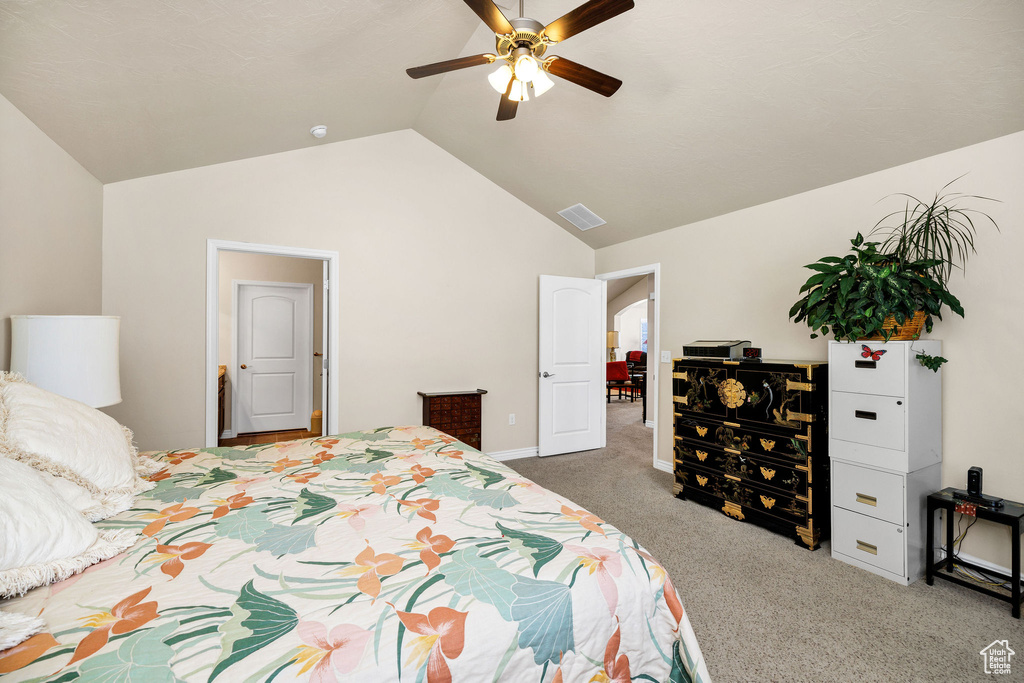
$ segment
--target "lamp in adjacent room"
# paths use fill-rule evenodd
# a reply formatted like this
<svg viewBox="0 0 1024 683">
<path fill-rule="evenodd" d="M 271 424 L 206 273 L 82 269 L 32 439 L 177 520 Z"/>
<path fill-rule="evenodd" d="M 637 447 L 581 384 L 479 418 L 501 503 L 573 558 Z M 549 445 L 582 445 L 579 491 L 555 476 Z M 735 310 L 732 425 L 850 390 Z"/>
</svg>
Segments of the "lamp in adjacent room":
<svg viewBox="0 0 1024 683">
<path fill-rule="evenodd" d="M 615 348 L 617 348 L 619 344 L 619 331 L 607 331 L 607 347 L 609 350 L 609 361 L 612 362 L 616 361 L 616 357 Z"/>
<path fill-rule="evenodd" d="M 37 387 L 80 402 L 95 408 L 113 405 L 121 402 L 119 374 L 119 330 L 120 318 L 116 316 L 86 316 L 12 315 L 11 371 L 20 374 Z"/>
</svg>

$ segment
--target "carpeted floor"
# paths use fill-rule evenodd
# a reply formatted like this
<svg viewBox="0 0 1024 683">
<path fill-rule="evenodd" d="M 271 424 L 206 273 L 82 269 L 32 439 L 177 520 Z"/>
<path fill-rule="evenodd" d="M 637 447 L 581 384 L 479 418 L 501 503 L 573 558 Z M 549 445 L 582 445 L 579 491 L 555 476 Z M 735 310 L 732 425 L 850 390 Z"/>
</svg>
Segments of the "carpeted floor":
<svg viewBox="0 0 1024 683">
<path fill-rule="evenodd" d="M 734 681 L 956 681 L 987 680 L 980 651 L 995 640 L 1009 639 L 1009 647 L 1019 653 L 1011 662 L 1012 674 L 999 680 L 1024 680 L 1024 624 L 1010 616 L 1009 604 L 942 581 L 929 588 L 922 579 L 907 588 L 830 558 L 828 543 L 814 553 L 795 545 L 792 540 L 732 519 L 715 510 L 672 497 L 672 475 L 651 468 L 651 430 L 640 423 L 638 404 L 612 402 L 608 414 L 609 431 L 606 449 L 545 458 L 519 459 L 506 463 L 525 476 L 583 506 L 635 538 L 665 565 L 680 593 L 706 659 L 711 677 L 719 683 Z"/>
</svg>

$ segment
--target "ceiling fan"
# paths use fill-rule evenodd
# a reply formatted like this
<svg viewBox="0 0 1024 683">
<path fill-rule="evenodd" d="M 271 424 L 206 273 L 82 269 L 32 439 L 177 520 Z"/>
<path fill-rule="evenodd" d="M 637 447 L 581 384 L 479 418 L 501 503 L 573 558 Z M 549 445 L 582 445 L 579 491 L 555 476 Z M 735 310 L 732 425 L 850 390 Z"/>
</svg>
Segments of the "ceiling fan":
<svg viewBox="0 0 1024 683">
<path fill-rule="evenodd" d="M 528 90 L 532 89 L 535 97 L 541 95 L 553 86 L 549 73 L 608 97 L 615 93 L 622 83 L 617 79 L 562 57 L 544 56 L 548 48 L 633 8 L 634 0 L 590 0 L 546 26 L 533 19 L 523 16 L 523 0 L 520 0 L 520 17 L 508 20 L 492 0 L 463 0 L 496 35 L 496 54 L 483 54 L 458 58 L 407 69 L 408 76 L 416 79 L 469 67 L 502 62 L 501 66 L 487 78 L 501 95 L 497 116 L 498 122 L 515 118 L 518 103 L 529 99 Z"/>
</svg>

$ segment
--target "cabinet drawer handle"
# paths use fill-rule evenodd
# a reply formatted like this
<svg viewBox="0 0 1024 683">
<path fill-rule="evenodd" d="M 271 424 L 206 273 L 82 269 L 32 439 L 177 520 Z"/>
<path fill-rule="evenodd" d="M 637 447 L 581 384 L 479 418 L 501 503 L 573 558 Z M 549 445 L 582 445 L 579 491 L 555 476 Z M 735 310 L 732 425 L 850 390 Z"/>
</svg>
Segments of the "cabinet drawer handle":
<svg viewBox="0 0 1024 683">
<path fill-rule="evenodd" d="M 869 553 L 873 555 L 877 555 L 877 546 L 872 544 L 867 543 L 860 540 L 856 540 L 856 546 L 858 550 Z"/>
<path fill-rule="evenodd" d="M 856 493 L 856 502 L 872 506 L 877 506 L 877 498 L 875 497 L 860 493 Z"/>
<path fill-rule="evenodd" d="M 869 361 L 859 360 L 855 362 L 855 367 L 861 369 L 876 369 L 876 361 Z"/>
<path fill-rule="evenodd" d="M 857 410 L 855 410 L 855 417 L 857 418 L 869 420 L 876 420 L 877 416 L 876 412 Z"/>
</svg>

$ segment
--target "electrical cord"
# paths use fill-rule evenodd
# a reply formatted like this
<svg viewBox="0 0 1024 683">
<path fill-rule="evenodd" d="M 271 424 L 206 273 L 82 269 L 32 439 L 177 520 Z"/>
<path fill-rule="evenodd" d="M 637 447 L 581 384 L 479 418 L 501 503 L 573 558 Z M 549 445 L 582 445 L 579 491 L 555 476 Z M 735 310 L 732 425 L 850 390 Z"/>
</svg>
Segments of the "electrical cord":
<svg viewBox="0 0 1024 683">
<path fill-rule="evenodd" d="M 969 568 L 960 564 L 959 549 L 968 532 L 977 522 L 977 517 L 973 517 L 971 522 L 961 532 L 961 528 L 965 515 L 960 513 L 957 522 L 957 536 L 954 540 L 952 549 L 947 549 L 947 553 L 951 552 L 954 562 L 954 569 L 957 574 L 972 581 L 986 586 L 1003 588 L 1007 590 L 1013 590 L 1010 582 L 987 574 L 982 570 Z"/>
</svg>

